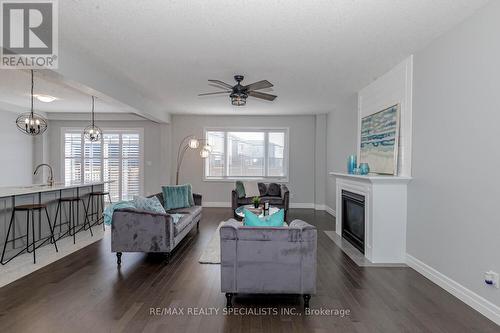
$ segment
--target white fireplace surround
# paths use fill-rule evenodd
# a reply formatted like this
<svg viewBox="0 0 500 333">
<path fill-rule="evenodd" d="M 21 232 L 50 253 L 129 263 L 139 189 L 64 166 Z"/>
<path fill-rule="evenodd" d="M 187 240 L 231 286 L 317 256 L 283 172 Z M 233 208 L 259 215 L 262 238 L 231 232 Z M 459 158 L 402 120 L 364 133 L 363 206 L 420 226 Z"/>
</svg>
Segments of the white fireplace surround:
<svg viewBox="0 0 500 333">
<path fill-rule="evenodd" d="M 400 176 L 391 176 L 373 175 L 363 176 L 334 172 L 330 172 L 330 175 L 336 177 L 336 232 L 340 237 L 342 233 L 342 190 L 365 196 L 365 257 L 373 263 L 386 263 L 390 264 L 406 262 L 406 229 L 407 207 L 407 185 L 412 177 Z"/>
</svg>

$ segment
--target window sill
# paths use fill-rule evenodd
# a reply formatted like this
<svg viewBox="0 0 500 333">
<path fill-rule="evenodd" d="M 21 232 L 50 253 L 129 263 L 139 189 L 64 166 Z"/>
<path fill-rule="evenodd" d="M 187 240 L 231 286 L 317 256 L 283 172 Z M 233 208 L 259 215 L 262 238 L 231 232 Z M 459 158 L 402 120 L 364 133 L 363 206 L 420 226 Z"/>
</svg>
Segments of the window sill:
<svg viewBox="0 0 500 333">
<path fill-rule="evenodd" d="M 286 184 L 290 181 L 289 180 L 288 178 L 270 178 L 272 177 L 266 178 L 214 178 L 205 178 L 204 176 L 203 181 L 206 182 L 229 182 L 233 183 L 237 181 L 253 181 L 271 183 L 275 183 Z"/>
</svg>

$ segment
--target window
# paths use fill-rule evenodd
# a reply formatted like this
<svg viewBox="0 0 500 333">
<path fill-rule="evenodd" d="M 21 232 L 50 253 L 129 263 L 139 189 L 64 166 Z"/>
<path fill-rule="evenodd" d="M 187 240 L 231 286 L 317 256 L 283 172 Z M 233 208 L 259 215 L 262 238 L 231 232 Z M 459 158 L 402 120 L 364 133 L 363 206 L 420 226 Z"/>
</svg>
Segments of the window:
<svg viewBox="0 0 500 333">
<path fill-rule="evenodd" d="M 131 200 L 134 195 L 142 194 L 142 130 L 104 130 L 101 142 L 91 142 L 85 139 L 81 129 L 64 129 L 63 133 L 64 145 L 64 177 L 66 183 L 70 183 L 83 181 L 87 182 L 100 181 L 112 181 L 105 184 L 105 191 L 109 191 L 113 202 L 121 200 Z"/>
<path fill-rule="evenodd" d="M 288 151 L 287 143 L 288 129 L 207 129 L 205 132 L 205 138 L 212 147 L 212 152 L 205 161 L 205 180 L 236 179 L 260 179 L 269 178 L 286 181 L 288 176 Z"/>
</svg>

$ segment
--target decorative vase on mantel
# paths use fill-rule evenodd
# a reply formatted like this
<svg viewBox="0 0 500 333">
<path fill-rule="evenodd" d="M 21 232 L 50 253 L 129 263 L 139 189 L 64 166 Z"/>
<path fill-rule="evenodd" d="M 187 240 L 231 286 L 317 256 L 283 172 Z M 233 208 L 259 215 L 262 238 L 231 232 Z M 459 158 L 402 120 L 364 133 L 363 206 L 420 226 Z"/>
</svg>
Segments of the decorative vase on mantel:
<svg viewBox="0 0 500 333">
<path fill-rule="evenodd" d="M 348 174 L 354 174 L 357 167 L 357 156 L 355 155 L 351 155 L 348 157 L 347 166 L 347 170 Z"/>
<path fill-rule="evenodd" d="M 359 171 L 360 175 L 368 175 L 370 171 L 370 169 L 368 163 L 360 163 L 359 167 Z"/>
</svg>

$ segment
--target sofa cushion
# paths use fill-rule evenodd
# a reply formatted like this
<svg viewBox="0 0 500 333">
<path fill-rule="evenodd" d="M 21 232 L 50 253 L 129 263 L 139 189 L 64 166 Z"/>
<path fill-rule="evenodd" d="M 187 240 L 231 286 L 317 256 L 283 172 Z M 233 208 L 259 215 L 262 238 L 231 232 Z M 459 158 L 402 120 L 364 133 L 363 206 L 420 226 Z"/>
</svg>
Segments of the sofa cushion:
<svg viewBox="0 0 500 333">
<path fill-rule="evenodd" d="M 258 184 L 258 188 L 260 193 L 260 196 L 266 196 L 268 192 L 268 188 L 266 184 L 264 183 L 259 182 Z"/>
<path fill-rule="evenodd" d="M 267 192 L 269 196 L 281 196 L 281 188 L 279 184 L 274 183 L 270 183 L 268 187 L 268 191 Z"/>
<path fill-rule="evenodd" d="M 261 197 L 261 201 L 264 202 L 269 202 L 269 204 L 274 205 L 283 205 L 283 201 L 281 197 L 267 196 L 263 197 Z"/>
<path fill-rule="evenodd" d="M 139 196 L 134 196 L 134 202 L 136 209 L 155 213 L 161 213 L 165 214 L 166 213 L 164 208 L 161 202 L 160 202 L 156 196 L 150 197 L 152 198 L 147 198 Z"/>
<path fill-rule="evenodd" d="M 193 220 L 194 216 L 192 215 L 187 214 L 185 215 L 184 215 L 179 219 L 177 223 L 174 224 L 174 236 L 176 236 L 180 233 L 187 227 L 188 227 Z"/>
<path fill-rule="evenodd" d="M 193 217 L 198 215 L 201 214 L 202 210 L 202 207 L 200 206 L 193 206 L 191 207 L 181 208 L 168 210 L 167 213 L 171 214 L 175 214 L 173 213 L 179 214 L 192 215 Z"/>
<path fill-rule="evenodd" d="M 244 198 L 238 199 L 238 203 L 239 205 L 243 205 L 252 204 L 252 198 L 250 197 L 246 197 Z"/>
</svg>

